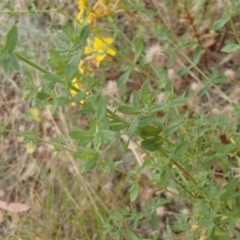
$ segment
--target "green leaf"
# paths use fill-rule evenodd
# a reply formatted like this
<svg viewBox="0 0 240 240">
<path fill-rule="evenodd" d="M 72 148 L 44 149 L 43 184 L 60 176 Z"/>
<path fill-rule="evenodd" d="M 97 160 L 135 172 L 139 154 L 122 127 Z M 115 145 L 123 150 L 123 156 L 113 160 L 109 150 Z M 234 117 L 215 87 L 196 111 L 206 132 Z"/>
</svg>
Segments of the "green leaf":
<svg viewBox="0 0 240 240">
<path fill-rule="evenodd" d="M 127 228 L 126 230 L 127 238 L 128 236 L 130 240 L 139 240 L 139 239 L 132 231 Z"/>
<path fill-rule="evenodd" d="M 168 125 L 165 131 L 166 136 L 169 136 L 175 132 L 179 129 L 184 125 L 184 120 L 180 118 L 180 119 L 175 121 Z"/>
<path fill-rule="evenodd" d="M 169 239 L 170 240 L 174 239 L 173 238 L 172 231 L 170 226 L 167 220 L 167 232 Z"/>
<path fill-rule="evenodd" d="M 139 183 L 133 183 L 133 184 L 130 189 L 130 200 L 131 202 L 135 201 L 138 195 L 139 189 Z"/>
<path fill-rule="evenodd" d="M 160 139 L 154 138 L 150 138 L 152 139 L 147 139 L 142 141 L 141 143 L 141 147 L 147 150 L 152 152 L 158 150 L 162 145 L 162 141 L 158 140 Z"/>
<path fill-rule="evenodd" d="M 134 63 L 136 63 L 136 62 L 140 56 L 142 52 L 144 46 L 144 42 L 142 38 L 136 43 L 134 57 Z"/>
<path fill-rule="evenodd" d="M 176 157 L 177 157 L 179 158 L 183 156 L 188 149 L 189 145 L 189 143 L 187 142 L 180 142 L 182 143 L 178 144 L 175 150 L 175 153 Z"/>
<path fill-rule="evenodd" d="M 224 83 L 227 81 L 227 77 L 225 75 L 221 75 L 216 77 L 211 81 L 215 84 L 219 84 Z"/>
<path fill-rule="evenodd" d="M 20 71 L 20 67 L 18 61 L 18 59 L 14 53 L 13 52 L 9 54 L 9 59 L 11 66 L 12 69 L 18 72 Z"/>
<path fill-rule="evenodd" d="M 131 123 L 129 127 L 129 132 L 131 136 L 136 130 L 137 130 L 139 122 L 139 119 L 138 118 L 134 118 L 134 119 Z"/>
<path fill-rule="evenodd" d="M 80 37 L 80 45 L 86 42 L 86 41 L 90 34 L 91 30 L 90 26 L 88 25 L 84 26 L 81 30 Z"/>
<path fill-rule="evenodd" d="M 17 44 L 18 38 L 18 33 L 17 28 L 15 22 L 8 32 L 6 38 L 5 46 L 5 50 L 7 53 L 11 53 L 15 48 Z"/>
<path fill-rule="evenodd" d="M 117 132 L 123 130 L 125 128 L 125 124 L 124 124 L 120 122 L 113 122 L 115 123 L 110 123 L 110 129 L 113 131 Z"/>
<path fill-rule="evenodd" d="M 154 211 L 151 216 L 151 228 L 153 231 L 157 229 L 158 227 L 159 222 L 159 218 L 156 212 L 157 211 Z"/>
<path fill-rule="evenodd" d="M 195 50 L 193 54 L 193 61 L 196 66 L 200 60 L 201 56 L 202 49 L 201 46 L 198 45 Z"/>
<path fill-rule="evenodd" d="M 69 136 L 74 139 L 76 140 L 85 139 L 93 139 L 94 137 L 94 133 L 92 132 L 87 131 L 80 129 L 76 129 L 74 130 L 69 132 Z"/>
<path fill-rule="evenodd" d="M 69 103 L 69 100 L 63 97 L 58 97 L 54 99 L 53 98 L 52 106 L 53 104 L 53 109 L 55 109 L 59 106 L 61 106 L 65 105 Z"/>
<path fill-rule="evenodd" d="M 140 95 L 141 99 L 145 106 L 146 105 L 148 104 L 148 95 L 147 97 L 149 90 L 149 83 L 146 81 L 145 81 L 142 86 L 140 90 Z"/>
<path fill-rule="evenodd" d="M 219 30 L 222 29 L 225 24 L 230 20 L 230 16 L 225 16 L 225 17 L 214 22 L 213 27 L 215 30 Z"/>
<path fill-rule="evenodd" d="M 43 91 L 40 91 L 39 93 L 38 91 L 37 98 L 43 101 L 50 97 L 51 96 L 47 93 Z"/>
<path fill-rule="evenodd" d="M 117 86 L 118 88 L 122 88 L 125 87 L 126 84 L 129 78 L 130 74 L 132 70 L 131 68 L 129 69 L 123 74 L 121 76 L 117 82 Z"/>
<path fill-rule="evenodd" d="M 97 106 L 97 113 L 96 117 L 100 123 L 102 120 L 103 120 L 106 114 L 107 109 L 106 104 L 106 100 L 105 98 L 101 98 L 98 103 Z"/>
<path fill-rule="evenodd" d="M 221 49 L 222 52 L 229 53 L 233 52 L 240 48 L 240 46 L 237 44 L 230 44 L 226 46 Z"/>
<path fill-rule="evenodd" d="M 140 136 L 143 138 L 155 137 L 159 136 L 160 132 L 162 131 L 162 127 L 158 126 L 159 127 L 153 126 L 147 126 L 143 128 L 140 128 Z"/>
<path fill-rule="evenodd" d="M 61 77 L 57 75 L 53 74 L 44 74 L 43 77 L 44 78 L 49 81 L 55 83 L 63 83 L 64 81 L 65 80 Z"/>
<path fill-rule="evenodd" d="M 148 159 L 144 160 L 144 161 L 141 167 L 140 168 L 139 172 L 140 174 L 144 173 L 147 169 L 151 167 L 152 163 L 152 159 Z"/>
<path fill-rule="evenodd" d="M 4 77 L 3 81 L 5 81 L 9 78 L 11 71 L 11 64 L 9 60 L 9 55 L 7 54 L 2 63 L 2 67 L 4 71 Z"/>
<path fill-rule="evenodd" d="M 84 149 L 76 151 L 73 154 L 74 157 L 77 158 L 78 158 L 85 161 L 97 161 L 99 157 L 99 153 L 96 150 L 92 149 Z"/>
<path fill-rule="evenodd" d="M 192 67 L 193 66 L 188 66 L 190 67 L 182 68 L 181 69 L 177 71 L 177 76 L 181 76 L 180 77 L 185 75 Z"/>
<path fill-rule="evenodd" d="M 193 46 L 197 44 L 196 40 L 193 40 L 189 41 L 183 44 L 182 47 L 188 48 Z"/>
<path fill-rule="evenodd" d="M 152 123 L 156 120 L 157 116 L 157 112 L 155 112 L 151 114 L 146 116 L 140 116 L 139 119 L 139 127 L 144 127 L 151 124 Z"/>
<path fill-rule="evenodd" d="M 113 131 L 109 130 L 100 130 L 102 131 L 98 131 L 96 135 L 96 142 L 102 145 L 103 144 L 110 141 L 114 138 L 115 134 Z"/>
<path fill-rule="evenodd" d="M 133 107 L 140 109 L 140 105 L 141 107 L 140 103 L 141 105 L 140 100 L 139 93 L 135 90 L 134 89 L 133 93 L 132 97 L 133 95 L 133 100 L 132 101 Z"/>
<path fill-rule="evenodd" d="M 86 114 L 94 111 L 91 107 L 85 106 L 77 112 L 80 114 Z"/>
<path fill-rule="evenodd" d="M 92 170 L 96 164 L 96 163 L 99 158 L 99 154 L 96 150 L 92 149 L 82 149 L 84 150 L 79 150 L 73 153 L 73 156 L 82 160 L 82 161 L 83 172 L 88 172 Z"/>
<path fill-rule="evenodd" d="M 156 112 L 160 110 L 164 110 L 167 106 L 168 108 L 168 103 L 166 102 L 160 102 L 162 103 L 157 103 L 152 105 L 148 107 L 148 110 L 152 112 Z"/>
<path fill-rule="evenodd" d="M 126 105 L 124 106 L 120 106 L 118 109 L 118 111 L 126 114 L 132 114 L 139 113 L 139 109 L 135 107 Z"/>
<path fill-rule="evenodd" d="M 208 89 L 209 89 L 210 85 L 210 83 L 207 83 L 198 93 L 197 95 L 200 97 L 204 96 Z"/>
<path fill-rule="evenodd" d="M 73 102 L 78 103 L 82 100 L 85 99 L 86 93 L 85 89 L 84 91 L 79 91 L 73 98 Z"/>
</svg>

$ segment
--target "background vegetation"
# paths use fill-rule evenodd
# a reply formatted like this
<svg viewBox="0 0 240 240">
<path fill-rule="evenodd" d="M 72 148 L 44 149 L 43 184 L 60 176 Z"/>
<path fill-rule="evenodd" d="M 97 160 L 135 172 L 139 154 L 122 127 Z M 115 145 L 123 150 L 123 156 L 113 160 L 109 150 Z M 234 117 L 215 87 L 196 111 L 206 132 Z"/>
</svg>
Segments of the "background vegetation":
<svg viewBox="0 0 240 240">
<path fill-rule="evenodd" d="M 1 239 L 69 239 L 230 239 L 240 238 L 239 139 L 240 94 L 239 85 L 239 0 L 162 1 L 152 0 L 131 0 L 64 1 L 2 0 L 0 4 L 0 77 L 0 131 L 1 135 L 0 154 L 0 229 Z"/>
</svg>

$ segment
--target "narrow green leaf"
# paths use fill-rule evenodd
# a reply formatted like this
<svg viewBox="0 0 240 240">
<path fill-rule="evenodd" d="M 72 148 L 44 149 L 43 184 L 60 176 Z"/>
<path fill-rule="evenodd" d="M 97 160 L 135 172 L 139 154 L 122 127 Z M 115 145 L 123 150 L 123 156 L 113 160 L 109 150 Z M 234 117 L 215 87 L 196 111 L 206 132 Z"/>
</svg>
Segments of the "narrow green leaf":
<svg viewBox="0 0 240 240">
<path fill-rule="evenodd" d="M 153 231 L 157 229 L 158 227 L 159 222 L 159 218 L 156 212 L 157 211 L 154 211 L 151 216 L 151 228 Z"/>
<path fill-rule="evenodd" d="M 132 101 L 133 107 L 135 107 L 139 109 L 140 107 L 140 103 L 141 105 L 140 100 L 139 93 L 135 90 L 134 89 L 132 96 L 133 96 L 133 100 Z"/>
<path fill-rule="evenodd" d="M 109 130 L 100 130 L 102 131 L 98 131 L 96 135 L 96 139 L 95 137 L 96 142 L 102 145 L 103 144 L 110 141 L 114 138 L 115 134 L 113 131 Z"/>
<path fill-rule="evenodd" d="M 158 126 L 159 127 L 153 126 L 147 126 L 143 128 L 140 128 L 140 136 L 143 138 L 155 137 L 159 136 L 160 132 L 162 131 L 162 127 Z"/>
<path fill-rule="evenodd" d="M 147 106 L 148 101 L 148 97 L 147 97 L 149 90 L 149 83 L 146 81 L 145 81 L 142 86 L 140 90 L 140 95 L 141 99 L 145 106 L 146 104 Z"/>
<path fill-rule="evenodd" d="M 63 80 L 60 76 L 53 74 L 44 74 L 43 77 L 44 78 L 49 81 L 55 83 L 63 83 L 64 82 L 64 78 Z"/>
<path fill-rule="evenodd" d="M 240 46 L 237 44 L 230 44 L 226 46 L 221 49 L 222 52 L 229 53 L 233 52 L 240 48 Z"/>
<path fill-rule="evenodd" d="M 131 123 L 129 127 L 129 132 L 131 135 L 137 130 L 139 122 L 139 119 L 137 118 L 135 118 Z"/>
<path fill-rule="evenodd" d="M 160 110 L 163 110 L 168 107 L 168 103 L 166 102 L 160 102 L 162 103 L 157 103 L 152 105 L 148 107 L 148 110 L 152 112 L 156 112 Z"/>
<path fill-rule="evenodd" d="M 14 52 L 10 53 L 9 56 L 11 58 L 9 58 L 11 66 L 11 68 L 17 72 L 21 71 L 20 70 L 20 67 L 18 62 L 18 58 L 16 56 Z"/>
<path fill-rule="evenodd" d="M 92 149 L 82 149 L 84 150 L 80 150 L 73 153 L 73 156 L 82 160 L 83 161 L 81 163 L 83 168 L 82 172 L 88 172 L 92 170 L 96 164 L 96 163 L 99 158 L 99 154 L 96 150 Z"/>
<path fill-rule="evenodd" d="M 209 89 L 210 85 L 208 82 L 198 93 L 199 98 L 200 97 L 204 96 L 208 89 Z"/>
<path fill-rule="evenodd" d="M 50 97 L 51 96 L 47 93 L 43 91 L 40 91 L 39 93 L 38 91 L 37 98 L 43 101 Z"/>
<path fill-rule="evenodd" d="M 127 228 L 126 231 L 127 237 L 129 237 L 129 240 L 139 240 L 139 239 L 131 230 Z"/>
<path fill-rule="evenodd" d="M 79 150 L 73 153 L 73 156 L 76 158 L 78 158 L 85 161 L 97 161 L 98 157 L 99 157 L 99 154 L 96 150 L 92 149 L 82 149 L 84 150 Z"/>
<path fill-rule="evenodd" d="M 2 63 L 2 67 L 4 71 L 4 77 L 3 81 L 5 81 L 9 78 L 11 71 L 11 62 L 10 64 L 8 53 Z"/>
<path fill-rule="evenodd" d="M 225 16 L 225 17 L 214 22 L 213 27 L 215 30 L 219 30 L 222 29 L 225 24 L 230 20 L 230 16 Z"/>
<path fill-rule="evenodd" d="M 132 187 L 131 185 L 130 194 L 130 201 L 133 202 L 135 201 L 138 195 L 139 189 L 139 183 L 133 183 Z"/>
<path fill-rule="evenodd" d="M 190 67 L 182 68 L 181 69 L 177 71 L 177 76 L 181 76 L 180 77 L 185 75 L 192 67 L 193 66 L 188 66 Z"/>
<path fill-rule="evenodd" d="M 97 117 L 98 121 L 102 121 L 104 118 L 106 114 L 107 108 L 106 106 L 107 102 L 106 104 L 106 100 L 105 98 L 101 98 L 98 103 L 97 108 L 97 114 L 96 119 Z"/>
<path fill-rule="evenodd" d="M 168 219 L 167 221 L 167 233 L 169 238 L 170 239 L 168 240 L 173 239 L 172 231 L 170 226 L 168 222 Z"/>
<path fill-rule="evenodd" d="M 86 114 L 94 111 L 95 110 L 90 107 L 86 106 L 85 106 L 77 112 L 80 114 Z"/>
<path fill-rule="evenodd" d="M 89 139 L 93 139 L 94 137 L 94 133 L 92 132 L 87 131 L 80 129 L 76 129 L 74 130 L 69 132 L 69 136 L 74 139 L 78 140 L 86 138 Z"/>
<path fill-rule="evenodd" d="M 7 53 L 11 53 L 15 48 L 17 44 L 18 38 L 18 33 L 17 28 L 15 22 L 8 32 L 6 38 L 5 46 L 5 50 Z"/>
<path fill-rule="evenodd" d="M 120 106 L 118 109 L 118 111 L 126 114 L 134 114 L 139 112 L 139 109 L 135 107 L 131 106 L 124 105 L 126 106 Z"/>
<path fill-rule="evenodd" d="M 182 45 L 184 46 L 182 47 L 188 48 L 193 46 L 197 44 L 196 40 L 190 40 L 192 41 L 188 41 Z"/>
<path fill-rule="evenodd" d="M 220 75 L 216 77 L 211 81 L 215 84 L 219 84 L 224 83 L 227 81 L 227 77 L 224 75 Z"/>
<path fill-rule="evenodd" d="M 141 147 L 147 150 L 152 152 L 158 150 L 162 145 L 162 141 L 158 140 L 160 139 L 154 138 L 150 138 L 152 139 L 147 139 L 142 141 L 141 143 Z"/>
<path fill-rule="evenodd" d="M 126 87 L 125 86 L 129 78 L 130 74 L 132 70 L 131 68 L 129 69 L 123 74 L 122 74 L 117 83 L 117 87 L 120 88 Z"/>
<path fill-rule="evenodd" d="M 198 45 L 193 53 L 193 60 L 194 64 L 198 64 L 200 60 L 201 56 L 202 49 L 201 46 Z"/>
<path fill-rule="evenodd" d="M 86 93 L 86 91 L 79 91 L 73 98 L 73 102 L 78 103 L 82 100 L 85 99 Z"/>
<path fill-rule="evenodd" d="M 78 64 L 82 56 L 84 48 L 82 48 L 79 50 L 78 51 L 74 56 L 72 59 L 70 64 L 73 66 L 78 66 Z"/>
<path fill-rule="evenodd" d="M 80 45 L 85 43 L 90 34 L 91 30 L 91 29 L 89 25 L 85 25 L 81 30 L 80 37 Z"/>
<path fill-rule="evenodd" d="M 125 128 L 125 124 L 124 124 L 120 122 L 116 122 L 114 123 L 110 123 L 110 129 L 113 131 L 117 132 L 123 130 Z"/>
<path fill-rule="evenodd" d="M 139 127 L 144 127 L 151 124 L 152 123 L 156 120 L 157 116 L 157 112 L 155 112 L 151 114 L 146 116 L 140 116 L 139 119 Z"/>
<path fill-rule="evenodd" d="M 135 48 L 134 57 L 134 62 L 136 62 L 140 56 L 142 52 L 144 46 L 144 42 L 143 39 L 140 39 L 136 44 Z"/>
<path fill-rule="evenodd" d="M 184 122 L 184 121 L 181 117 L 180 119 L 175 121 L 168 125 L 165 131 L 166 136 L 169 136 L 175 132 L 183 126 Z"/>
<path fill-rule="evenodd" d="M 175 150 L 175 153 L 176 157 L 177 157 L 179 158 L 183 156 L 188 149 L 189 145 L 189 143 L 187 142 L 180 142 L 182 143 L 178 144 Z"/>
<path fill-rule="evenodd" d="M 144 173 L 147 169 L 151 167 L 152 163 L 152 159 L 149 159 L 149 158 L 145 160 L 144 161 L 141 167 L 140 168 L 139 174 L 140 172 L 140 174 Z"/>
</svg>

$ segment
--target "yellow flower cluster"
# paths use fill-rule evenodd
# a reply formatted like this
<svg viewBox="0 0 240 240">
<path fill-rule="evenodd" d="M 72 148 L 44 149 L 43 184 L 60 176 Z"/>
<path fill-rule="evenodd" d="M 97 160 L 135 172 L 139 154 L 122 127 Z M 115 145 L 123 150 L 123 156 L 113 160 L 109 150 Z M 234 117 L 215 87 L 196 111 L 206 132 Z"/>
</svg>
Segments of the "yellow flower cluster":
<svg viewBox="0 0 240 240">
<path fill-rule="evenodd" d="M 119 1 L 114 1 L 115 3 L 110 6 L 112 0 L 99 0 L 95 3 L 93 7 L 91 7 L 87 0 L 78 0 L 77 3 L 79 12 L 76 18 L 81 26 L 87 24 L 91 26 L 92 31 L 93 33 L 99 19 L 104 16 L 111 16 L 114 8 L 115 8 Z M 109 46 L 113 43 L 113 38 L 109 37 L 104 37 L 100 35 L 96 35 L 90 39 L 90 36 L 87 40 L 86 46 L 84 50 L 84 54 L 89 56 L 86 59 L 90 64 L 98 68 L 101 62 L 105 59 L 107 55 L 114 56 L 116 55 L 116 51 Z M 82 90 L 83 88 L 82 84 L 75 78 L 72 81 L 72 86 L 77 89 Z M 79 69 L 81 73 L 85 73 L 82 67 L 83 64 L 82 61 L 79 65 Z M 71 89 L 70 92 L 73 98 L 77 93 L 77 92 Z M 89 68 L 87 72 L 92 72 Z M 79 102 L 83 104 L 83 101 Z M 86 19 L 83 18 L 86 16 Z"/>
</svg>

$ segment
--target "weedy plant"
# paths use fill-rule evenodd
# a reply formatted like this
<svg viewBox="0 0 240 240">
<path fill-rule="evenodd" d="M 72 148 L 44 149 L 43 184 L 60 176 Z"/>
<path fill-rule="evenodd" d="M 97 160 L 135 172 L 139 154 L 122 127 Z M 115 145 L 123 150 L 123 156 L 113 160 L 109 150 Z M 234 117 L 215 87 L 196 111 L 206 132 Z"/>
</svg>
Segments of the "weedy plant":
<svg viewBox="0 0 240 240">
<path fill-rule="evenodd" d="M 9 127 L 10 122 L 2 122 L 0 130 L 3 141 L 6 134 L 16 134 L 24 137 L 27 144 L 37 147 L 40 142 L 52 145 L 55 152 L 55 160 L 50 173 L 43 170 L 41 174 L 45 194 L 41 203 L 41 214 L 37 218 L 31 211 L 27 217 L 22 216 L 19 227 L 14 234 L 22 239 L 117 239 L 235 239 L 240 237 L 239 221 L 240 217 L 239 160 L 239 146 L 238 117 L 240 113 L 238 84 L 232 71 L 224 72 L 222 66 L 225 62 L 213 63 L 213 51 L 234 58 L 240 46 L 238 31 L 236 25 L 240 1 L 234 0 L 228 2 L 222 1 L 215 3 L 208 1 L 182 1 L 177 7 L 172 0 L 161 3 L 152 1 L 156 11 L 145 9 L 144 1 L 106 1 L 98 0 L 93 4 L 89 1 L 77 0 L 78 14 L 74 18 L 57 6 L 48 5 L 51 10 L 39 10 L 33 1 L 29 1 L 30 9 L 17 11 L 10 6 L 0 14 L 7 14 L 15 21 L 6 34 L 0 45 L 0 61 L 2 68 L 3 83 L 8 80 L 12 71 L 16 71 L 24 89 L 25 101 L 30 101 L 33 107 L 45 108 L 50 106 L 52 114 L 60 114 L 63 124 L 59 126 L 59 135 L 57 139 L 44 140 L 33 131 L 21 132 Z M 64 27 L 56 30 L 61 43 L 55 48 L 48 49 L 48 58 L 41 65 L 18 50 L 18 27 L 17 20 L 20 13 L 30 14 L 37 18 L 40 12 L 62 15 L 68 19 Z M 121 28 L 121 16 L 137 27 L 129 33 Z M 106 81 L 106 73 L 112 68 L 118 69 L 117 81 L 111 80 Z M 162 211 L 164 206 L 174 204 L 178 208 L 165 217 Z M 59 169 L 58 159 L 63 159 L 72 168 L 67 170 Z M 232 34 L 224 43 L 224 29 Z M 214 9 L 217 4 L 223 11 L 222 16 Z M 170 18 L 178 16 L 180 27 Z M 68 125 L 68 113 L 75 116 Z M 79 125 L 78 119 L 85 119 L 86 125 Z M 40 82 L 35 81 L 36 70 L 40 76 Z M 187 210 L 180 210 L 180 205 L 187 206 Z M 34 117 L 35 111 L 31 110 L 30 115 Z M 164 223 L 164 230 L 159 229 Z"/>
</svg>

